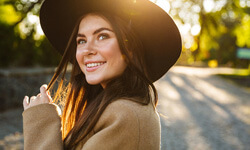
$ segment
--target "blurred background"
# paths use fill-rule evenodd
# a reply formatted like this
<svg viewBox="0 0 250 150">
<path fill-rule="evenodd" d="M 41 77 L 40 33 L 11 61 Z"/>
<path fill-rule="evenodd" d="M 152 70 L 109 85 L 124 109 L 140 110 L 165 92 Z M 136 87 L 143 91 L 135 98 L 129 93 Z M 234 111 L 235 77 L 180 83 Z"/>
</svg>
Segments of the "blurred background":
<svg viewBox="0 0 250 150">
<path fill-rule="evenodd" d="M 224 92 L 230 93 L 240 89 L 241 91 L 235 99 L 244 99 L 239 103 L 244 106 L 244 118 L 250 118 L 250 106 L 249 102 L 250 96 L 250 14 L 250 0 L 151 0 L 169 13 L 176 23 L 182 35 L 183 46 L 181 56 L 172 72 L 169 73 L 174 79 L 169 78 L 163 79 L 156 84 L 159 89 L 160 98 L 164 94 L 165 80 L 168 84 L 171 82 L 178 85 L 179 80 L 175 80 L 177 76 L 182 78 L 192 76 L 192 81 L 188 86 L 191 84 L 195 85 L 194 81 L 198 78 L 194 78 L 192 72 L 195 72 L 197 77 L 199 73 L 203 73 L 199 79 L 206 80 L 212 83 L 216 90 L 219 83 L 227 85 L 228 82 L 233 83 L 234 88 L 228 89 L 221 87 Z M 53 75 L 54 69 L 60 61 L 61 56 L 55 51 L 46 38 L 43 33 L 39 23 L 39 10 L 43 0 L 0 0 L 0 102 L 0 149 L 10 149 L 11 146 L 6 148 L 2 145 L 15 145 L 16 147 L 11 149 L 22 149 L 22 119 L 21 115 L 22 111 L 20 108 L 24 95 L 36 95 L 41 84 L 48 83 Z M 235 144 L 243 144 L 243 147 L 230 147 L 233 149 L 250 149 L 250 145 L 244 140 L 250 140 L 250 119 L 243 121 L 246 128 L 243 141 Z M 203 78 L 204 74 L 219 77 L 218 82 L 209 78 Z M 167 108 L 174 107 L 170 103 L 166 106 L 160 103 L 159 109 L 163 110 Z M 205 147 L 201 143 L 201 147 L 191 147 L 198 149 L 218 149 L 215 147 Z M 180 148 L 173 146 L 173 149 L 188 149 L 188 147 Z M 171 125 L 166 125 L 162 124 L 162 126 L 171 129 Z M 13 127 L 1 129 L 1 127 L 10 126 L 11 123 Z M 184 92 L 177 88 L 177 92 Z M 229 113 L 231 109 L 224 109 Z M 166 88 L 171 89 L 169 84 Z M 163 145 L 163 149 L 168 146 Z M 222 102 L 223 108 L 225 103 Z M 166 112 L 167 115 L 172 113 Z M 165 99 L 172 99 L 170 97 Z M 175 95 L 170 92 L 169 94 Z M 228 149 L 228 147 L 223 148 Z"/>
<path fill-rule="evenodd" d="M 150 0 L 156 3 L 173 17 L 179 28 L 183 38 L 183 50 L 181 58 L 178 63 L 182 65 L 193 65 L 214 67 L 221 66 L 243 68 L 247 68 L 249 64 L 249 60 L 237 56 L 237 51 L 241 48 L 250 48 L 250 0 Z M 52 48 L 47 40 L 44 36 L 39 23 L 39 10 L 42 0 L 0 0 L 0 27 L 1 31 L 0 36 L 0 64 L 1 68 L 16 67 L 47 66 L 56 66 L 60 58 L 57 53 L 51 50 Z"/>
</svg>

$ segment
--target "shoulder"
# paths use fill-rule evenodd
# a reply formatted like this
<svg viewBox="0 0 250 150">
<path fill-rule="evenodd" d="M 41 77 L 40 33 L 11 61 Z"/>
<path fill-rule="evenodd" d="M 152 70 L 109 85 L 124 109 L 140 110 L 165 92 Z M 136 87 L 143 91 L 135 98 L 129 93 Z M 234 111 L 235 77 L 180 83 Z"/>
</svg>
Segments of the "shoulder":
<svg viewBox="0 0 250 150">
<path fill-rule="evenodd" d="M 105 111 L 107 112 L 117 110 L 120 115 L 124 114 L 123 113 L 127 114 L 127 112 L 141 113 L 139 112 L 142 110 L 143 110 L 147 109 L 151 111 L 155 111 L 154 107 L 153 107 L 152 103 L 150 103 L 147 105 L 142 104 L 129 99 L 119 99 L 113 102 L 108 105 Z"/>
<path fill-rule="evenodd" d="M 155 113 L 155 110 L 150 102 L 148 105 L 144 105 L 134 101 L 126 99 L 119 99 L 109 104 L 105 110 L 104 111 L 101 117 L 102 119 L 111 118 L 116 119 L 120 121 L 134 121 L 138 120 L 138 117 L 141 117 L 142 115 L 146 115 L 149 114 L 144 112 L 148 112 Z"/>
<path fill-rule="evenodd" d="M 125 146 L 124 149 L 155 149 L 155 147 L 159 147 L 160 135 L 160 129 L 159 118 L 154 108 L 150 102 L 148 105 L 143 105 L 139 103 L 129 100 L 123 99 L 119 99 L 109 104 L 100 117 L 97 123 L 94 128 L 94 136 L 97 137 L 97 136 L 103 140 L 106 141 L 109 139 L 118 145 L 120 150 L 121 146 Z"/>
<path fill-rule="evenodd" d="M 146 105 L 141 104 L 137 102 L 131 101 L 133 100 L 124 99 L 120 99 L 118 100 L 117 100 L 113 102 L 108 105 L 105 111 L 108 112 L 113 112 L 111 111 L 115 112 L 114 111 L 118 113 L 118 115 L 121 115 L 128 114 L 128 112 L 133 113 L 135 113 L 135 110 L 143 108 Z"/>
<path fill-rule="evenodd" d="M 144 105 L 134 101 L 126 99 L 119 99 L 109 104 L 102 114 L 97 123 L 96 126 L 95 131 L 98 127 L 100 129 L 110 125 L 115 126 L 122 127 L 119 125 L 126 126 L 132 126 L 136 128 L 137 127 L 139 128 L 140 123 L 146 122 L 152 118 L 157 118 L 158 116 L 150 102 L 148 105 Z"/>
<path fill-rule="evenodd" d="M 135 107 L 141 107 L 142 105 L 138 103 L 128 100 L 120 99 L 122 100 L 117 100 L 109 104 L 100 117 L 96 125 L 95 130 L 96 131 L 97 131 L 104 128 L 108 126 L 119 127 L 120 129 L 121 125 L 123 126 L 137 126 L 138 122 L 138 116 L 136 112 L 135 111 Z"/>
</svg>

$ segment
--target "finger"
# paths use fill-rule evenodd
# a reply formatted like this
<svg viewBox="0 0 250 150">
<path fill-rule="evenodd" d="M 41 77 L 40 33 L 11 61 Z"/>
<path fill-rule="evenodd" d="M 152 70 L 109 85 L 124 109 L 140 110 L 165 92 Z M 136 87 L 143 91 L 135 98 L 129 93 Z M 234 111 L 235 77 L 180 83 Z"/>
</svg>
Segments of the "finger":
<svg viewBox="0 0 250 150">
<path fill-rule="evenodd" d="M 29 97 L 27 96 L 25 96 L 23 100 L 23 106 L 25 110 L 29 105 Z"/>
<path fill-rule="evenodd" d="M 47 85 L 45 84 L 40 87 L 40 91 L 42 95 L 48 95 L 46 93 Z"/>
<path fill-rule="evenodd" d="M 36 98 L 36 96 L 32 96 L 30 99 L 30 102 L 34 101 Z"/>
<path fill-rule="evenodd" d="M 49 102 L 52 103 L 53 101 L 51 96 L 49 94 L 48 96 Z"/>
<path fill-rule="evenodd" d="M 47 90 L 46 93 L 50 101 L 51 103 L 52 101 L 51 95 L 49 90 Z"/>
<path fill-rule="evenodd" d="M 40 93 L 35 97 L 41 97 L 41 93 Z"/>
</svg>

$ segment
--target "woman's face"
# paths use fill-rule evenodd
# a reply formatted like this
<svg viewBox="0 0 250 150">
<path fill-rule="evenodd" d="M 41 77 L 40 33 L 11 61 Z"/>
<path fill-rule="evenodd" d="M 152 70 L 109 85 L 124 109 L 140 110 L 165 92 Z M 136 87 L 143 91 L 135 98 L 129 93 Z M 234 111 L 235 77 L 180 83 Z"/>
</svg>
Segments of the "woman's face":
<svg viewBox="0 0 250 150">
<path fill-rule="evenodd" d="M 92 85 L 101 84 L 105 88 L 107 82 L 122 74 L 127 66 L 125 62 L 124 57 L 122 56 L 116 36 L 110 24 L 106 20 L 101 17 L 97 15 L 89 14 L 82 19 L 80 23 L 78 32 L 77 37 L 77 45 L 76 58 L 79 65 L 82 71 L 85 75 L 87 82 Z"/>
</svg>

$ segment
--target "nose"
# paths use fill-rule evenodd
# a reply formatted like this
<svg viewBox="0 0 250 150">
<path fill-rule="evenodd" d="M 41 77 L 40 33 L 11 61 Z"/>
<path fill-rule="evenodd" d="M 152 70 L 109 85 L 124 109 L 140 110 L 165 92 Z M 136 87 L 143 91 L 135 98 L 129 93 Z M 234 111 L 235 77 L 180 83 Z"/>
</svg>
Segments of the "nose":
<svg viewBox="0 0 250 150">
<path fill-rule="evenodd" d="M 89 40 L 86 44 L 85 42 L 85 45 L 81 47 L 81 45 L 78 49 L 77 47 L 77 52 L 79 52 L 83 55 L 86 56 L 91 55 L 95 55 L 97 52 L 95 49 L 94 43 L 90 41 Z"/>
</svg>

